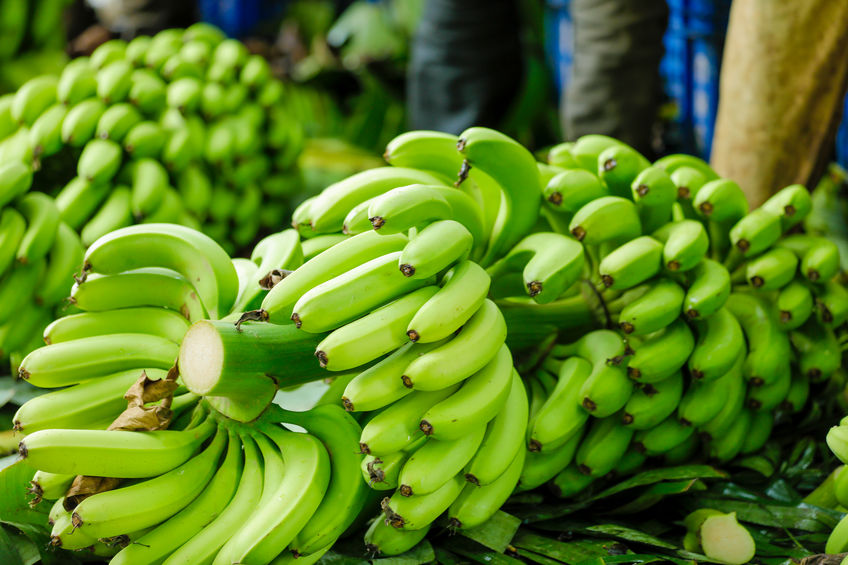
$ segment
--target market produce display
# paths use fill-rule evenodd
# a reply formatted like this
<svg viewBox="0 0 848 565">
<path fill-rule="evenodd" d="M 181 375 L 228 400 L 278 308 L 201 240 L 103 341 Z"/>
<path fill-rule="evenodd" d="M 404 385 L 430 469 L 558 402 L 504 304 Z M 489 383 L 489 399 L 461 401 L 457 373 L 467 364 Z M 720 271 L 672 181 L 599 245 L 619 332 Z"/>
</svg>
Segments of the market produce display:
<svg viewBox="0 0 848 565">
<path fill-rule="evenodd" d="M 89 56 L 72 60 L 58 76 L 41 76 L 28 81 L 17 92 L 0 97 L 0 243 L 0 270 L 5 306 L 0 322 L 9 325 L 11 306 L 28 308 L 24 318 L 30 326 L 0 329 L 0 358 L 13 357 L 13 371 L 21 357 L 34 347 L 55 306 L 67 295 L 67 287 L 84 247 L 114 229 L 140 222 L 173 222 L 202 229 L 232 253 L 253 244 L 258 234 L 275 229 L 288 214 L 289 198 L 301 189 L 296 160 L 304 141 L 301 123 L 280 102 L 286 93 L 282 82 L 271 76 L 267 61 L 209 25 L 197 24 L 185 30 L 170 29 L 151 37 L 141 36 L 128 43 L 117 39 L 103 44 Z"/>
<path fill-rule="evenodd" d="M 358 173 L 329 187 L 294 210 L 293 227 L 260 241 L 249 260 L 232 259 L 208 237 L 189 228 L 168 224 L 132 225 L 104 235 L 88 248 L 71 295 L 82 313 L 55 320 L 45 332 L 50 345 L 32 352 L 22 361 L 19 376 L 40 387 L 66 387 L 24 403 L 16 417 L 24 460 L 38 470 L 33 488 L 42 499 L 62 499 L 52 511 L 55 544 L 83 547 L 124 535 L 116 563 L 177 562 L 201 548 L 217 563 L 319 558 L 358 517 L 373 519 L 364 536 L 368 552 L 386 556 L 405 553 L 438 527 L 469 532 L 491 519 L 513 494 L 548 484 L 559 497 L 572 497 L 606 479 L 705 458 L 721 463 L 759 450 L 769 439 L 776 414 L 802 411 L 813 383 L 827 379 L 841 366 L 841 347 L 835 331 L 848 319 L 847 291 L 837 281 L 839 252 L 829 240 L 795 232 L 812 205 L 805 188 L 791 185 L 750 214 L 740 188 L 696 158 L 676 154 L 653 163 L 611 137 L 589 136 L 552 148 L 547 163 L 538 163 L 526 148 L 495 130 L 473 127 L 459 136 L 423 131 L 404 133 L 389 144 L 385 157 L 390 166 Z M 704 510 L 687 521 L 687 549 L 726 563 L 744 563 L 753 555 L 754 541 L 732 513 Z M 278 390 L 327 377 L 336 377 L 316 408 L 304 413 L 285 412 L 271 403 Z M 205 478 L 188 488 L 177 478 L 186 469 Z M 229 505 L 256 511 L 250 520 L 235 519 Z M 309 434 L 282 433 L 280 422 L 302 426 Z M 56 409 L 81 398 L 80 412 Z M 125 502 L 141 499 L 149 508 L 142 513 Z"/>
</svg>

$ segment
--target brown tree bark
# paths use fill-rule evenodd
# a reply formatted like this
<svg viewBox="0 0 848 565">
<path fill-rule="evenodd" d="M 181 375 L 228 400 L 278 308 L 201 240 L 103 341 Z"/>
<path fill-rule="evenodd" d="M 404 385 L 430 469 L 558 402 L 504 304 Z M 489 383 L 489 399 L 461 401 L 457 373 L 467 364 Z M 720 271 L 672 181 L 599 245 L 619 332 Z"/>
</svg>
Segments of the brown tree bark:
<svg viewBox="0 0 848 565">
<path fill-rule="evenodd" d="M 729 28 L 724 52 L 720 82 L 720 100 L 712 152 L 712 165 L 722 175 L 737 181 L 745 191 L 751 206 L 757 206 L 778 190 L 790 184 L 799 183 L 811 188 L 823 172 L 832 149 L 848 82 L 848 0 L 735 0 L 732 5 Z"/>
</svg>

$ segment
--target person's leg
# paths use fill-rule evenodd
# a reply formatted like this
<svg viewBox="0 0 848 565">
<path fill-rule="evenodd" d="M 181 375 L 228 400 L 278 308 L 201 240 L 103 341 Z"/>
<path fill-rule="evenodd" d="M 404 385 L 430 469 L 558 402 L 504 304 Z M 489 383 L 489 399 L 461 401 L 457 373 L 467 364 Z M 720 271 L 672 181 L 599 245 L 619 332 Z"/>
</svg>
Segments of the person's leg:
<svg viewBox="0 0 848 565">
<path fill-rule="evenodd" d="M 497 127 L 520 89 L 522 76 L 522 60 L 520 40 L 520 20 L 515 0 L 426 0 L 424 12 L 413 43 L 407 83 L 407 100 L 411 129 L 432 129 L 455 133 L 475 125 Z"/>
<path fill-rule="evenodd" d="M 666 27 L 668 8 L 665 0 L 572 0 L 571 6 L 574 29 L 574 48 L 572 77 L 562 100 L 561 115 L 566 139 L 572 140 L 582 135 L 594 133 L 610 135 L 622 140 L 650 156 L 652 132 L 661 100 L 662 87 L 659 72 L 659 65 L 663 52 L 662 38 Z"/>
</svg>

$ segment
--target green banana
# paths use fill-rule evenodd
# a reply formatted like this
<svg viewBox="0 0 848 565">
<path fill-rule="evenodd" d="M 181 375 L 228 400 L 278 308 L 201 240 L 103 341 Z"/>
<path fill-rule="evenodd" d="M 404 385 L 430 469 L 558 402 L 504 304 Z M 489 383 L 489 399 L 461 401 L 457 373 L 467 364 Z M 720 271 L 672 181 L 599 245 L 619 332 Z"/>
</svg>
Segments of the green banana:
<svg viewBox="0 0 848 565">
<path fill-rule="evenodd" d="M 827 378 L 841 366 L 841 349 L 838 339 L 832 329 L 822 325 L 815 319 L 811 319 L 790 334 L 791 343 L 798 354 L 798 366 L 800 373 L 815 381 Z"/>
<path fill-rule="evenodd" d="M 472 315 L 479 309 L 486 297 L 491 281 L 489 275 L 476 263 L 469 261 L 461 261 L 445 277 L 442 287 L 417 310 L 408 324 L 407 333 L 410 340 L 421 343 L 431 343 L 449 337 L 465 324 Z"/>
<path fill-rule="evenodd" d="M 106 109 L 106 105 L 97 98 L 88 98 L 81 101 L 70 108 L 62 121 L 61 130 L 61 139 L 64 143 L 73 147 L 82 147 L 94 138 L 98 122 Z"/>
<path fill-rule="evenodd" d="M 529 448 L 531 452 L 558 450 L 560 446 L 582 431 L 589 415 L 581 405 L 584 397 L 580 396 L 584 384 L 592 372 L 592 364 L 582 358 L 574 356 L 566 360 L 559 370 L 556 387 L 535 415 L 529 425 Z"/>
<path fill-rule="evenodd" d="M 33 124 L 29 131 L 29 141 L 35 158 L 46 157 L 59 152 L 62 148 L 61 132 L 63 121 L 68 111 L 66 107 L 62 104 L 58 103 L 45 110 Z"/>
<path fill-rule="evenodd" d="M 453 439 L 430 439 L 407 460 L 401 469 L 398 477 L 399 485 L 398 492 L 404 497 L 421 496 L 435 492 L 447 482 L 457 477 L 459 473 L 472 458 L 482 442 L 486 429 L 485 422 L 477 422 L 477 425 L 466 429 L 466 433 Z"/>
<path fill-rule="evenodd" d="M 21 306 L 28 303 L 32 300 L 38 283 L 42 278 L 47 264 L 43 260 L 28 264 L 15 263 L 0 282 L 0 325 L 11 320 Z"/>
<path fill-rule="evenodd" d="M 708 382 L 724 376 L 734 366 L 739 356 L 746 354 L 745 342 L 742 327 L 736 317 L 726 308 L 722 308 L 713 315 L 697 323 L 696 327 L 698 338 L 688 362 L 689 371 L 693 378 L 701 382 Z"/>
<path fill-rule="evenodd" d="M 400 451 L 395 453 L 379 456 L 367 455 L 362 460 L 360 466 L 363 478 L 371 489 L 380 491 L 389 490 L 393 490 L 399 486 L 398 478 L 401 470 L 404 464 L 410 456 L 409 451 Z M 425 437 L 424 443 L 427 442 Z"/>
<path fill-rule="evenodd" d="M 80 177 L 73 177 L 59 192 L 55 198 L 55 203 L 60 213 L 60 219 L 71 228 L 78 231 L 103 203 L 112 188 L 108 183 L 100 184 L 93 184 Z"/>
<path fill-rule="evenodd" d="M 483 261 L 484 266 L 512 246 L 532 229 L 536 222 L 541 202 L 542 183 L 536 163 L 531 153 L 516 141 L 501 133 L 488 128 L 472 127 L 460 133 L 456 148 L 465 158 L 463 169 L 478 169 L 492 178 L 502 189 L 502 208 L 499 212 L 490 236 L 490 243 Z"/>
<path fill-rule="evenodd" d="M 203 491 L 187 506 L 117 553 L 111 561 L 114 565 L 139 564 L 152 564 L 164 559 L 186 541 L 200 531 L 223 511 L 232 498 L 236 490 L 243 465 L 240 439 L 236 433 L 230 431 L 226 453 L 220 466 Z"/>
<path fill-rule="evenodd" d="M 178 312 L 160 307 L 138 307 L 96 312 L 85 312 L 55 319 L 44 331 L 45 343 L 52 344 L 66 342 L 85 337 L 90 337 L 112 333 L 146 333 L 166 338 L 175 343 L 179 344 L 189 327 L 190 322 Z"/>
<path fill-rule="evenodd" d="M 579 433 L 572 435 L 570 439 L 560 446 L 551 450 L 538 452 L 528 451 L 525 455 L 525 459 L 516 490 L 521 491 L 532 490 L 550 481 L 572 463 L 578 447 L 583 437 L 582 428 Z"/>
<path fill-rule="evenodd" d="M 597 172 L 598 164 L 598 156 L 605 150 L 611 147 L 622 146 L 625 144 L 613 137 L 597 134 L 590 134 L 579 137 L 570 147 L 569 151 L 578 166 L 594 173 Z"/>
<path fill-rule="evenodd" d="M 582 473 L 579 469 L 576 463 L 573 462 L 555 476 L 551 483 L 551 489 L 557 497 L 564 498 L 568 498 L 577 494 L 587 489 L 591 483 L 595 481 L 595 477 Z"/>
<path fill-rule="evenodd" d="M 456 500 L 466 483 L 461 475 L 456 475 L 435 491 L 425 495 L 405 497 L 397 490 L 391 497 L 384 498 L 381 504 L 387 520 L 392 527 L 405 530 L 417 530 L 428 526 Z"/>
<path fill-rule="evenodd" d="M 404 248 L 399 257 L 399 268 L 405 277 L 418 280 L 431 277 L 448 268 L 454 264 L 467 258 L 473 244 L 473 235 L 460 223 L 453 220 L 440 220 L 431 223 L 421 230 Z"/>
<path fill-rule="evenodd" d="M 809 191 L 802 185 L 798 184 L 793 184 L 782 189 L 776 193 L 761 205 L 761 209 L 771 213 L 780 217 L 782 226 L 782 232 L 788 230 L 805 219 L 812 210 L 813 204 Z"/>
<path fill-rule="evenodd" d="M 654 237 L 663 242 L 663 263 L 669 271 L 675 271 L 686 272 L 696 267 L 704 259 L 709 248 L 709 238 L 703 224 L 695 220 L 686 219 L 667 224 L 654 233 Z"/>
<path fill-rule="evenodd" d="M 84 251 L 78 235 L 65 222 L 60 222 L 56 232 L 55 242 L 49 253 L 44 278 L 35 293 L 35 299 L 38 304 L 47 305 L 57 304 L 69 295 L 69 291 L 73 283 L 74 274 L 81 271 Z"/>
<path fill-rule="evenodd" d="M 166 108 L 166 84 L 156 73 L 146 69 L 138 69 L 133 72 L 130 79 L 130 87 L 127 98 L 129 102 L 137 108 L 146 116 L 156 116 Z"/>
<path fill-rule="evenodd" d="M 787 285 L 795 276 L 798 264 L 798 260 L 792 252 L 784 248 L 776 247 L 749 261 L 746 267 L 746 277 L 751 286 L 763 291 L 780 289 Z"/>
<path fill-rule="evenodd" d="M 22 458 L 31 466 L 42 471 L 67 474 L 130 478 L 156 477 L 178 468 L 191 459 L 198 447 L 215 432 L 216 424 L 208 420 L 194 429 L 183 431 L 145 431 L 46 429 L 34 432 L 20 441 L 19 450 Z"/>
<path fill-rule="evenodd" d="M 74 384 L 93 378 L 136 367 L 170 369 L 178 355 L 178 345 L 162 337 L 144 334 L 112 334 L 78 339 L 37 349 L 23 359 L 17 375 L 38 387 L 53 388 Z"/>
<path fill-rule="evenodd" d="M 615 290 L 629 289 L 651 278 L 660 271 L 663 251 L 663 245 L 655 239 L 649 236 L 640 236 L 618 247 L 602 259 L 599 266 L 599 272 L 603 283 L 605 287 Z"/>
<path fill-rule="evenodd" d="M 98 121 L 96 129 L 96 137 L 103 139 L 108 139 L 120 144 L 128 132 L 143 119 L 140 113 L 135 107 L 128 103 L 120 103 L 108 107 L 103 113 Z"/>
<path fill-rule="evenodd" d="M 578 169 L 569 169 L 557 174 L 549 180 L 543 190 L 543 196 L 545 200 L 553 209 L 567 213 L 573 214 L 590 201 L 609 195 L 609 191 L 596 175 L 586 170 Z"/>
<path fill-rule="evenodd" d="M 575 460 L 581 473 L 597 478 L 603 476 L 612 471 L 629 446 L 634 433 L 632 429 L 622 425 L 619 418 L 603 418 L 594 420 L 576 453 Z"/>
<path fill-rule="evenodd" d="M 630 197 L 631 186 L 641 172 L 650 166 L 650 162 L 633 148 L 623 144 L 617 144 L 609 147 L 598 154 L 595 170 L 600 178 L 609 188 L 611 194 L 621 197 Z"/>
<path fill-rule="evenodd" d="M 695 347 L 695 340 L 692 332 L 686 323 L 681 319 L 677 319 L 668 326 L 654 334 L 650 334 L 635 347 L 635 352 L 628 358 L 627 371 L 629 377 L 639 382 L 648 384 L 662 381 L 675 373 L 686 364 Z"/>
<path fill-rule="evenodd" d="M 767 385 L 773 383 L 787 366 L 787 361 L 790 356 L 790 343 L 787 334 L 781 331 L 764 302 L 757 296 L 732 293 L 727 302 L 727 308 L 739 321 L 748 342 L 748 353 L 743 371 L 745 376 L 753 386 Z"/>
<path fill-rule="evenodd" d="M 17 91 L 11 103 L 10 109 L 11 117 L 21 125 L 31 126 L 44 111 L 56 102 L 56 95 L 58 80 L 55 76 L 43 75 L 31 79 L 24 83 Z"/>
<path fill-rule="evenodd" d="M 748 213 L 748 204 L 744 193 L 737 183 L 728 179 L 715 179 L 710 181 L 703 185 L 693 199 L 693 206 L 701 216 L 719 224 L 734 224 Z"/>
<path fill-rule="evenodd" d="M 414 441 L 425 436 L 418 426 L 423 415 L 429 408 L 448 397 L 459 387 L 455 385 L 441 390 L 430 392 L 414 392 L 392 404 L 377 414 L 364 426 L 360 440 L 361 452 L 367 454 L 381 456 L 403 450 Z"/>
<path fill-rule="evenodd" d="M 654 163 L 654 166 L 662 168 L 672 174 L 683 167 L 687 167 L 696 170 L 708 180 L 714 180 L 719 178 L 719 175 L 711 168 L 707 162 L 697 157 L 686 154 L 672 154 L 661 158 Z"/>
<path fill-rule="evenodd" d="M 467 484 L 448 510 L 449 527 L 460 529 L 469 529 L 481 525 L 490 519 L 508 499 L 518 483 L 525 461 L 526 451 L 520 449 L 507 469 L 498 479 L 488 485 L 482 486 Z"/>
<path fill-rule="evenodd" d="M 640 172 L 631 185 L 631 195 L 639 210 L 643 231 L 649 233 L 654 231 L 671 220 L 672 212 L 672 207 L 677 198 L 677 187 L 667 172 L 662 168 L 650 166 Z"/>
<path fill-rule="evenodd" d="M 710 457 L 720 463 L 723 463 L 731 460 L 742 451 L 745 442 L 749 435 L 752 422 L 754 416 L 750 410 L 743 409 L 737 416 L 729 427 L 720 436 L 712 438 L 708 445 Z M 762 413 L 771 416 L 771 412 L 764 412 Z"/>
<path fill-rule="evenodd" d="M 97 538 L 115 536 L 156 525 L 184 508 L 202 492 L 216 471 L 221 453 L 228 439 L 226 431 L 219 431 L 209 445 L 199 454 L 176 468 L 149 480 L 121 488 L 96 494 L 83 500 L 73 511 L 73 525 L 82 532 Z"/>
<path fill-rule="evenodd" d="M 797 255 L 801 261 L 800 269 L 802 275 L 812 282 L 822 283 L 832 279 L 840 270 L 840 253 L 835 243 L 826 238 L 799 234 L 785 237 L 780 240 L 777 245 L 788 249 Z"/>
<path fill-rule="evenodd" d="M 832 328 L 836 328 L 842 325 L 848 318 L 848 294 L 842 284 L 834 281 L 829 281 L 817 289 L 817 294 L 815 300 L 816 312 L 816 316 L 821 324 Z"/>
<path fill-rule="evenodd" d="M 701 438 L 708 441 L 713 438 L 717 438 L 723 435 L 741 412 L 745 405 L 747 388 L 744 377 L 739 377 L 739 372 L 734 369 L 732 372 L 733 378 L 728 380 L 726 384 L 724 400 L 719 413 L 707 422 L 698 427 Z"/>
<path fill-rule="evenodd" d="M 746 257 L 754 256 L 768 249 L 780 238 L 782 230 L 781 218 L 763 208 L 759 208 L 747 214 L 736 222 L 729 232 L 731 243 Z"/>
<path fill-rule="evenodd" d="M 83 310 L 94 312 L 110 311 L 123 308 L 148 307 L 162 307 L 178 312 L 190 322 L 207 318 L 207 312 L 197 295 L 195 288 L 181 275 L 168 269 L 148 267 L 111 275 L 89 274 L 84 281 L 74 284 L 70 294 L 73 303 Z"/>
<path fill-rule="evenodd" d="M 127 133 L 123 140 L 123 146 L 126 152 L 133 158 L 139 159 L 144 158 L 158 158 L 165 143 L 166 139 L 166 134 L 162 127 L 155 122 L 151 121 L 141 121 L 133 126 Z"/>
<path fill-rule="evenodd" d="M 127 96 L 131 87 L 130 79 L 133 71 L 133 67 L 131 63 L 121 59 L 113 61 L 99 69 L 96 74 L 96 91 L 97 95 L 106 105 L 116 104 L 122 102 Z"/>
<path fill-rule="evenodd" d="M 729 391 L 738 389 L 739 382 L 743 382 L 742 371 L 745 356 L 743 352 L 737 356 L 733 366 L 723 375 L 712 380 L 705 381 L 692 379 L 678 406 L 678 417 L 682 424 L 699 427 L 707 423 L 721 411 L 727 398 L 731 396 Z"/>
<path fill-rule="evenodd" d="M 647 384 L 633 393 L 624 408 L 622 419 L 623 424 L 635 430 L 642 430 L 651 428 L 659 424 L 673 413 L 677 408 L 682 396 L 684 380 L 682 372 L 678 372 L 657 383 Z"/>
<path fill-rule="evenodd" d="M 790 387 L 785 399 L 779 404 L 779 409 L 793 413 L 798 413 L 804 408 L 809 397 L 810 389 L 810 379 L 806 374 L 799 372 L 793 372 Z"/>
<path fill-rule="evenodd" d="M 362 317 L 334 330 L 318 344 L 315 354 L 321 366 L 331 371 L 346 370 L 361 366 L 379 357 L 396 349 L 407 342 L 406 328 L 416 311 L 438 291 L 436 286 L 428 286 L 413 291 Z"/>
<path fill-rule="evenodd" d="M 273 287 L 262 301 L 263 316 L 273 323 L 284 323 L 291 315 L 293 307 L 304 294 L 322 284 L 363 265 L 400 250 L 407 243 L 407 238 L 401 234 L 382 236 L 372 232 L 367 232 L 352 237 L 324 251 L 296 270 Z M 398 270 L 394 267 L 388 270 L 395 274 Z"/>
<path fill-rule="evenodd" d="M 113 140 L 103 139 L 93 139 L 85 144 L 77 164 L 77 175 L 90 183 L 97 184 L 108 182 L 116 175 L 120 167 L 122 154 L 122 147 Z"/>
<path fill-rule="evenodd" d="M 18 211 L 10 207 L 3 209 L 0 213 L 0 276 L 4 275 L 12 265 L 20 242 L 26 230 L 26 222 L 24 218 Z M 487 289 L 488 287 L 488 277 L 486 277 L 487 281 Z"/>
<path fill-rule="evenodd" d="M 641 452 L 648 456 L 655 456 L 664 454 L 686 442 L 694 432 L 694 428 L 681 423 L 673 416 L 668 418 L 658 425 L 647 430 L 643 430 L 636 433 L 633 438 L 634 447 Z"/>
<path fill-rule="evenodd" d="M 91 54 L 89 61 L 90 65 L 96 69 L 100 69 L 112 62 L 119 60 L 123 58 L 126 50 L 126 42 L 118 39 L 113 39 L 105 42 L 97 46 Z"/>
<path fill-rule="evenodd" d="M 21 197 L 16 203 L 16 207 L 26 221 L 27 226 L 17 248 L 16 259 L 22 263 L 30 263 L 42 260 L 47 254 L 55 240 L 59 225 L 59 212 L 52 198 L 43 193 L 37 192 L 30 192 Z"/>
<path fill-rule="evenodd" d="M 705 258 L 692 269 L 692 277 L 684 299 L 683 310 L 690 319 L 706 319 L 723 307 L 730 293 L 731 287 L 731 280 L 729 272 L 723 265 L 711 259 Z"/>
<path fill-rule="evenodd" d="M 577 399 L 581 406 L 589 413 L 599 419 L 607 418 L 625 406 L 633 392 L 634 384 L 627 376 L 625 369 L 620 366 L 609 364 L 605 361 L 598 361 L 593 364 L 592 372 L 582 385 Z"/>
<path fill-rule="evenodd" d="M 615 242 L 626 241 L 638 237 L 643 232 L 637 209 L 632 201 L 616 196 L 606 196 L 591 201 L 580 208 L 574 215 L 569 225 L 569 230 L 573 236 L 586 245 L 597 245 L 608 241 Z"/>
<path fill-rule="evenodd" d="M 585 262 L 583 246 L 566 236 L 556 233 L 542 232 L 529 235 L 520 241 L 501 259 L 487 270 L 495 278 L 510 270 L 521 268 L 525 288 L 527 293 L 535 302 L 543 304 L 552 302 L 577 281 L 583 270 Z"/>
<path fill-rule="evenodd" d="M 787 364 L 785 365 L 771 383 L 760 386 L 749 386 L 746 404 L 750 410 L 771 412 L 779 406 L 786 398 L 791 387 L 792 377 L 792 372 Z"/>
<path fill-rule="evenodd" d="M 388 524 L 381 515 L 375 518 L 364 535 L 366 550 L 369 555 L 393 556 L 402 554 L 412 549 L 425 538 L 430 529 L 430 524 L 416 530 L 397 529 Z"/>
<path fill-rule="evenodd" d="M 139 218 L 149 215 L 161 204 L 169 184 L 168 172 L 160 162 L 150 158 L 143 158 L 134 163 L 132 169 L 132 204 L 133 214 Z"/>
<path fill-rule="evenodd" d="M 119 229 L 100 239 L 88 248 L 85 259 L 86 270 L 107 274 L 111 274 L 154 265 L 175 270 L 192 282 L 211 318 L 217 318 L 219 313 L 229 312 L 238 294 L 238 279 L 229 257 L 215 242 L 205 235 L 185 227 L 171 224 L 145 224 Z"/>
<path fill-rule="evenodd" d="M 0 206 L 5 206 L 26 192 L 31 188 L 33 179 L 33 171 L 31 166 L 16 162 L 10 162 L 0 165 Z"/>
<path fill-rule="evenodd" d="M 414 359 L 404 370 L 403 381 L 406 386 L 415 390 L 430 391 L 440 390 L 460 382 L 480 370 L 498 354 L 506 336 L 506 323 L 498 307 L 491 301 L 486 299 L 481 307 L 462 328 L 459 334 L 446 343 Z"/>
<path fill-rule="evenodd" d="M 796 329 L 804 324 L 812 314 L 814 306 L 813 295 L 809 287 L 799 280 L 795 280 L 781 288 L 774 304 L 777 311 L 777 323 L 783 331 L 790 331 Z"/>
<path fill-rule="evenodd" d="M 113 231 L 130 225 L 133 221 L 131 210 L 131 193 L 127 187 L 120 186 L 113 188 L 108 184 L 102 184 L 105 193 L 113 189 L 99 210 L 85 224 L 80 232 L 81 240 L 85 246 L 90 246 L 101 237 Z"/>
<path fill-rule="evenodd" d="M 670 279 L 662 278 L 652 284 L 647 293 L 626 306 L 622 310 L 619 316 L 619 325 L 626 334 L 631 334 L 636 336 L 643 335 L 662 329 L 670 324 L 680 315 L 684 301 L 685 291 L 675 282 Z"/>
<path fill-rule="evenodd" d="M 506 345 L 502 345 L 495 357 L 485 366 L 466 380 L 460 390 L 432 407 L 423 416 L 419 426 L 425 434 L 439 441 L 453 441 L 472 433 L 476 428 L 484 428 L 505 404 L 510 393 L 512 380 L 512 357 Z"/>
</svg>

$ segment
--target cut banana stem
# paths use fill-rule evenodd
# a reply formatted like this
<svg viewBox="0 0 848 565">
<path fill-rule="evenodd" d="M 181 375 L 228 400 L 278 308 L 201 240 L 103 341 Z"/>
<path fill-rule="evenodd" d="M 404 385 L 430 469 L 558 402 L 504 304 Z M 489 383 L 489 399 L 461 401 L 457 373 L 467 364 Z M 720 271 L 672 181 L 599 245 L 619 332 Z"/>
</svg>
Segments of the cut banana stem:
<svg viewBox="0 0 848 565">
<path fill-rule="evenodd" d="M 180 349 L 179 362 L 180 373 L 188 389 L 197 394 L 237 398 L 266 397 L 272 395 L 278 385 L 282 388 L 325 378 L 326 374 L 318 365 L 313 355 L 316 346 L 322 336 L 299 331 L 292 325 L 281 326 L 270 324 L 244 324 L 239 328 L 228 322 L 206 320 L 194 324 L 186 334 Z"/>
</svg>

